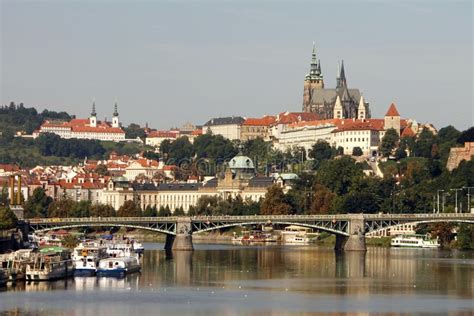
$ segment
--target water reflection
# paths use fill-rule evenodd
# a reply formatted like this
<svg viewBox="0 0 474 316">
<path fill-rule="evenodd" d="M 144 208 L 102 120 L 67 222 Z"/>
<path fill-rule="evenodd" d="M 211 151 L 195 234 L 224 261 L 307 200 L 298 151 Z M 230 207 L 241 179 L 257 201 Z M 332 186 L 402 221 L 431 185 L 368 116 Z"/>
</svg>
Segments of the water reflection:
<svg viewBox="0 0 474 316">
<path fill-rule="evenodd" d="M 308 246 L 237 247 L 229 245 L 198 245 L 194 252 L 164 252 L 159 244 L 144 252 L 142 272 L 118 278 L 77 277 L 73 279 L 53 282 L 19 284 L 8 287 L 8 291 L 1 294 L 9 300 L 0 300 L 0 312 L 3 302 L 8 302 L 11 311 L 25 303 L 35 310 L 37 306 L 44 307 L 44 300 L 62 297 L 71 305 L 60 305 L 68 312 L 89 314 L 99 305 L 103 313 L 135 314 L 161 311 L 165 314 L 214 315 L 288 315 L 296 313 L 300 315 L 373 315 L 395 315 L 412 312 L 408 307 L 419 313 L 470 313 L 473 309 L 474 252 L 457 252 L 434 250 L 371 248 L 366 253 L 354 252 L 336 253 L 331 249 Z M 32 295 L 36 292 L 42 292 L 41 296 Z M 80 291 L 82 296 L 74 296 Z M 115 302 L 108 305 L 103 302 Z"/>
</svg>

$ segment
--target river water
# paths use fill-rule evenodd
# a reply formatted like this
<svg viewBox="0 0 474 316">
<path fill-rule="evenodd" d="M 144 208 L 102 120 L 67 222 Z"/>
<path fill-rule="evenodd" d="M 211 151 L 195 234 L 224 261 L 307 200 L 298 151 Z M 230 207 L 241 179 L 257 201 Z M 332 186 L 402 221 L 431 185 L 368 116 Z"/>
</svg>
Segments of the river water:
<svg viewBox="0 0 474 316">
<path fill-rule="evenodd" d="M 10 285 L 0 293 L 0 314 L 13 315 L 151 315 L 370 315 L 474 315 L 474 252 L 416 249 L 369 248 L 366 254 L 348 252 L 338 255 L 332 249 L 315 246 L 239 246 L 228 244 L 195 244 L 195 251 L 166 254 L 161 243 L 144 244 L 146 249 L 143 259 L 142 272 L 121 279 L 109 278 L 81 277 L 53 282 Z"/>
</svg>

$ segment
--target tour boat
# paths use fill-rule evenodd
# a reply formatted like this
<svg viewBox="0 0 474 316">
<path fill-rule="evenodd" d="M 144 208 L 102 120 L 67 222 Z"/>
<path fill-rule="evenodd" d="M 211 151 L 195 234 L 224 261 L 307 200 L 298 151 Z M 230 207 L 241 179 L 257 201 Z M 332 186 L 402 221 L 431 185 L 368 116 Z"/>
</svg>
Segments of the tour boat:
<svg viewBox="0 0 474 316">
<path fill-rule="evenodd" d="M 281 237 L 282 242 L 292 244 L 305 244 L 316 241 L 318 234 L 313 232 L 311 228 L 293 225 L 289 225 L 281 233 L 282 239 Z"/>
<path fill-rule="evenodd" d="M 33 253 L 33 249 L 21 249 L 14 252 L 8 254 L 4 254 L 0 259 L 0 265 L 7 273 L 10 281 L 14 282 L 25 279 L 26 275 L 26 267 L 31 258 Z"/>
<path fill-rule="evenodd" d="M 97 270 L 97 276 L 112 276 L 121 277 L 127 274 L 137 272 L 141 270 L 139 259 L 135 255 L 130 257 L 123 257 L 109 258 L 100 260 L 98 269 Z"/>
<path fill-rule="evenodd" d="M 412 235 L 399 235 L 392 239 L 391 242 L 391 247 L 400 247 L 421 248 L 439 248 L 440 245 L 437 239 L 432 239 L 427 235 L 414 234 Z"/>
<path fill-rule="evenodd" d="M 93 242 L 84 242 L 75 248 L 74 247 L 73 258 L 75 270 L 75 275 L 90 276 L 95 275 L 100 260 L 109 257 L 107 253 L 107 247 Z"/>
<path fill-rule="evenodd" d="M 69 250 L 59 247 L 48 247 L 42 249 L 37 253 L 33 257 L 26 267 L 26 279 L 29 281 L 46 281 L 66 278 L 72 276 L 74 272 L 74 266 L 71 257 L 71 253 Z"/>
<path fill-rule="evenodd" d="M 253 231 L 243 231 L 241 236 L 234 235 L 232 239 L 233 242 L 248 243 L 255 243 L 272 242 L 276 242 L 277 238 L 270 233 L 266 233 L 261 231 L 255 230 Z"/>
<path fill-rule="evenodd" d="M 136 254 L 133 243 L 109 243 L 105 245 L 107 246 L 107 248 L 106 253 L 111 257 L 124 257 L 135 256 Z"/>
</svg>

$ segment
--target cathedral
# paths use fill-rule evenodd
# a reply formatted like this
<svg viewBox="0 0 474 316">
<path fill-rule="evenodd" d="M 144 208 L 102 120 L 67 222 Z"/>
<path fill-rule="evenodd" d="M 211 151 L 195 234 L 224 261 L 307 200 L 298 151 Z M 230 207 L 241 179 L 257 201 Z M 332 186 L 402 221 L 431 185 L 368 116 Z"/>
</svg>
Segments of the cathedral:
<svg viewBox="0 0 474 316">
<path fill-rule="evenodd" d="M 366 102 L 358 89 L 348 89 L 343 60 L 340 64 L 336 84 L 336 88 L 332 89 L 325 89 L 323 77 L 321 70 L 321 63 L 316 57 L 316 51 L 313 45 L 311 68 L 309 73 L 305 76 L 303 102 L 303 111 L 319 114 L 320 119 L 346 118 L 363 119 L 370 118 L 370 112 L 369 103 Z"/>
</svg>

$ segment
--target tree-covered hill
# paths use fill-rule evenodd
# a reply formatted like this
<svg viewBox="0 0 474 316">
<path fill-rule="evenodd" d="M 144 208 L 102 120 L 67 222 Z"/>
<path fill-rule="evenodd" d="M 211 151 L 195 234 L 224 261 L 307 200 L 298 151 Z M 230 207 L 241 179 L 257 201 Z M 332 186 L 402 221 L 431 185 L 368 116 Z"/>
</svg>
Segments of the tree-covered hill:
<svg viewBox="0 0 474 316">
<path fill-rule="evenodd" d="M 16 104 L 12 102 L 8 105 L 0 106 L 0 132 L 2 133 L 13 134 L 19 131 L 30 134 L 36 129 L 38 129 L 44 120 L 69 120 L 74 117 L 65 112 L 58 112 L 46 110 L 39 112 L 33 107 L 29 108 L 25 107 L 22 103 Z"/>
</svg>

